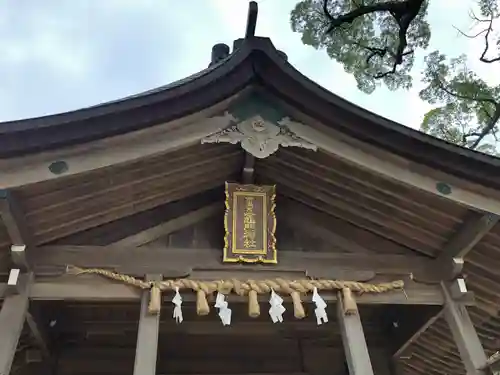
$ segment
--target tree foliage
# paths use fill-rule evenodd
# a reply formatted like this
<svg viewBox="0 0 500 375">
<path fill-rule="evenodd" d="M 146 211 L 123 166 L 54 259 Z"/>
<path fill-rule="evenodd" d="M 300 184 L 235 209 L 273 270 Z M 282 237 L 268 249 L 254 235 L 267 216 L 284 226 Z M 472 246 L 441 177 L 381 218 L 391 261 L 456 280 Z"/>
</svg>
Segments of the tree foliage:
<svg viewBox="0 0 500 375">
<path fill-rule="evenodd" d="M 303 43 L 326 51 L 330 57 L 343 65 L 345 70 L 355 77 L 359 89 L 366 93 L 371 93 L 382 83 L 392 90 L 410 88 L 412 83 L 411 71 L 413 66 L 415 53 L 425 50 L 429 44 L 431 29 L 426 19 L 429 0 L 301 0 L 291 14 L 291 25 L 293 30 L 302 34 Z M 424 116 L 421 128 L 424 132 L 457 144 L 483 152 L 496 154 L 496 139 L 500 114 L 500 86 L 490 86 L 467 66 L 467 55 L 449 58 L 437 50 L 425 57 L 426 68 L 422 78 L 426 86 L 420 93 L 421 99 L 436 106 Z M 481 38 L 484 48 L 479 60 L 485 64 L 500 63 L 500 38 L 494 34 L 494 23 L 499 17 L 499 0 L 477 0 L 478 15 L 470 11 L 478 31 L 473 35 L 462 33 L 463 38 Z"/>
</svg>

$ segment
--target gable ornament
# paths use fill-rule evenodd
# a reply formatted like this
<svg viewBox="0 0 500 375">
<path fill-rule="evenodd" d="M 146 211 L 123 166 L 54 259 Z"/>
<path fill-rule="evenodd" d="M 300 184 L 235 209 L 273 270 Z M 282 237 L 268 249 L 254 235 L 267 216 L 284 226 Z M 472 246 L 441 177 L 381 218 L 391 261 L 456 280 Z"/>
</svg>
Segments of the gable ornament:
<svg viewBox="0 0 500 375">
<path fill-rule="evenodd" d="M 278 124 L 263 119 L 259 114 L 237 123 L 219 131 L 209 135 L 201 140 L 201 143 L 228 143 L 235 144 L 240 143 L 242 148 L 250 154 L 257 158 L 262 159 L 274 154 L 280 147 L 298 147 L 316 151 L 317 146 L 293 133 L 286 124 L 286 121 L 278 121 Z"/>
</svg>

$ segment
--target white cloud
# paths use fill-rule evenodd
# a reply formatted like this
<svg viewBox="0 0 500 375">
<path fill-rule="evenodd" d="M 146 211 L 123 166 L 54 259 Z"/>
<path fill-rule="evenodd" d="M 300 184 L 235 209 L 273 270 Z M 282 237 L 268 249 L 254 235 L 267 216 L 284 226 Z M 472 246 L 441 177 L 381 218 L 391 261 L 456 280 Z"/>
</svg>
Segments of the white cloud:
<svg viewBox="0 0 500 375">
<path fill-rule="evenodd" d="M 156 87 L 184 77 L 208 66 L 212 44 L 223 42 L 231 45 L 233 40 L 243 36 L 246 23 L 248 0 L 203 0 L 189 1 L 167 0 L 108 0 L 101 2 L 74 0 L 62 3 L 56 0 L 44 0 L 43 4 L 34 0 L 7 0 L 3 8 L 8 10 L 0 15 L 0 68 L 3 74 L 0 98 L 0 121 L 71 110 L 130 95 Z M 352 76 L 344 72 L 343 67 L 328 58 L 326 53 L 303 45 L 298 34 L 292 32 L 289 23 L 289 14 L 297 0 L 260 0 L 257 35 L 270 37 L 276 47 L 287 54 L 291 63 L 304 74 L 325 88 L 369 110 L 412 127 L 418 127 L 424 113 L 430 107 L 418 99 L 418 75 L 422 68 L 423 52 L 417 58 L 415 69 L 417 80 L 414 88 L 407 92 L 392 92 L 382 87 L 370 96 L 359 92 Z M 429 16 L 434 33 L 429 52 L 436 48 L 443 48 L 450 56 L 465 52 L 475 54 L 480 47 L 477 41 L 464 41 L 449 22 L 452 18 L 455 26 L 466 29 L 470 23 L 467 12 L 474 0 L 451 2 L 443 0 L 430 2 Z M 492 73 L 487 75 L 488 81 L 495 78 Z"/>
</svg>

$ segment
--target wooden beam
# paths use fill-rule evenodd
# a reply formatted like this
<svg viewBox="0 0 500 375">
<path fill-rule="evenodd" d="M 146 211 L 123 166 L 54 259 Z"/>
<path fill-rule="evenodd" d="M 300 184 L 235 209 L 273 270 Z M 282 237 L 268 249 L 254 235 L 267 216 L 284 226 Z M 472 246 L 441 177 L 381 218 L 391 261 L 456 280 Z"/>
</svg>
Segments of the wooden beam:
<svg viewBox="0 0 500 375">
<path fill-rule="evenodd" d="M 454 258 L 464 258 L 482 238 L 495 226 L 499 219 L 499 216 L 492 214 L 474 213 L 471 217 L 467 219 L 458 231 L 450 239 L 444 247 L 438 258 L 438 261 L 445 261 Z"/>
<path fill-rule="evenodd" d="M 43 356 L 46 360 L 50 361 L 51 359 L 50 341 L 46 330 L 44 326 L 38 322 L 38 321 L 32 313 L 28 312 L 26 316 L 26 321 L 32 336 Z"/>
<path fill-rule="evenodd" d="M 159 326 L 160 322 L 160 314 L 152 314 L 148 312 L 148 307 L 150 300 L 150 294 L 149 290 L 142 291 L 141 302 L 141 306 L 137 341 L 134 368 L 134 375 L 156 375 L 157 354 Z M 145 278 L 149 281 L 158 281 L 162 280 L 162 275 L 150 275 Z"/>
<path fill-rule="evenodd" d="M 4 223 L 10 238 L 12 245 L 27 245 L 29 246 L 33 244 L 33 239 L 30 232 L 27 227 L 25 218 L 20 206 L 12 192 L 5 189 L 0 189 L 0 215 Z"/>
<path fill-rule="evenodd" d="M 28 271 L 30 267 L 29 266 L 26 255 L 26 245 L 12 245 L 11 248 L 11 260 L 14 265 L 18 267 L 24 271 Z"/>
<path fill-rule="evenodd" d="M 109 246 L 126 247 L 138 247 L 154 241 L 161 237 L 195 224 L 214 215 L 219 212 L 223 213 L 224 205 L 218 202 L 212 204 L 193 211 L 170 220 L 166 222 L 127 237 L 113 243 Z"/>
<path fill-rule="evenodd" d="M 33 236 L 27 227 L 25 217 L 17 201 L 11 192 L 7 190 L 3 190 L 0 194 L 0 214 L 6 227 L 12 243 L 11 250 L 11 257 L 12 263 L 22 271 L 27 273 L 20 276 L 19 284 L 24 284 L 17 288 L 19 300 L 23 295 L 25 299 L 29 298 L 25 295 L 30 291 L 24 291 L 28 286 L 25 279 L 31 277 L 30 284 L 32 283 L 34 275 L 31 271 L 27 258 L 26 252 L 27 244 L 31 247 L 34 247 Z M 32 336 L 36 342 L 46 360 L 50 360 L 49 341 L 41 325 L 39 325 L 33 315 L 26 311 L 25 315 L 25 319 Z"/>
<path fill-rule="evenodd" d="M 337 315 L 340 326 L 340 330 L 345 354 L 350 375 L 372 375 L 374 374 L 367 346 L 359 312 L 352 314 L 346 314 L 344 310 L 344 305 L 342 297 L 340 295 L 337 302 Z"/>
<path fill-rule="evenodd" d="M 354 254 L 304 251 L 300 252 L 280 249 L 278 264 L 273 266 L 257 265 L 221 265 L 221 249 L 194 249 L 168 248 L 163 244 L 153 243 L 141 248 L 119 248 L 112 246 L 43 246 L 27 255 L 32 268 L 37 275 L 58 275 L 64 272 L 68 264 L 83 267 L 93 267 L 110 268 L 122 273 L 138 276 L 150 273 L 160 273 L 167 277 L 179 277 L 190 274 L 194 270 L 256 270 L 272 272 L 276 274 L 287 272 L 304 273 L 308 276 L 325 278 L 369 280 L 376 274 L 393 275 L 398 278 L 412 275 L 417 279 L 416 274 L 428 280 L 440 280 L 446 276 L 432 267 L 434 261 L 425 257 L 406 255 L 378 254 Z"/>
<path fill-rule="evenodd" d="M 467 375 L 479 375 L 485 372 L 480 369 L 485 368 L 487 361 L 487 357 L 464 304 L 453 299 L 449 284 L 442 283 L 442 289 L 445 299 L 444 316 L 450 328 L 453 337 L 460 353 Z"/>
<path fill-rule="evenodd" d="M 473 213 L 462 225 L 446 244 L 436 261 L 435 267 L 439 269 L 445 269 L 447 273 L 451 273 L 454 279 L 461 272 L 463 265 L 463 259 L 483 237 L 495 226 L 498 221 L 498 216 L 490 214 Z M 396 351 L 393 357 L 396 359 L 401 357 L 408 348 L 437 320 L 443 316 L 445 309 L 443 309 L 430 319 Z"/>
<path fill-rule="evenodd" d="M 299 320 L 292 317 L 286 319 L 279 325 L 273 324 L 269 321 L 270 324 L 263 324 L 263 319 L 249 319 L 244 305 L 232 303 L 233 307 L 237 307 L 239 311 L 233 311 L 234 323 L 229 327 L 221 329 L 221 322 L 209 319 L 205 320 L 186 318 L 181 324 L 177 324 L 170 314 L 169 310 L 161 312 L 168 316 L 162 318 L 160 329 L 160 337 L 176 335 L 211 336 L 226 336 L 230 337 L 239 336 L 263 336 L 263 340 L 274 337 L 297 338 L 306 337 L 310 334 L 314 334 L 316 338 L 333 338 L 339 334 L 339 330 L 336 324 L 318 326 L 316 320 L 311 317 Z M 105 334 L 111 336 L 120 336 L 122 331 L 130 330 L 131 323 L 120 323 L 115 321 L 111 326 L 107 320 L 97 323 L 93 321 L 90 329 L 83 328 L 79 330 L 69 326 L 69 331 L 85 334 L 89 337 L 95 334 L 100 335 Z M 183 304 L 183 311 L 186 316 L 192 316 L 196 305 L 190 302 L 189 304 Z M 189 314 L 185 312 L 188 310 Z"/>
<path fill-rule="evenodd" d="M 52 277 L 43 281 L 39 276 L 31 287 L 30 296 L 31 300 L 60 300 L 83 301 L 138 301 L 140 296 L 140 290 L 131 286 L 107 280 L 96 276 L 92 277 L 78 276 L 65 276 L 56 278 Z M 357 303 L 362 304 L 391 304 L 414 305 L 442 305 L 444 301 L 439 285 L 426 285 L 409 282 L 405 287 L 405 291 L 396 291 L 377 294 L 365 293 L 357 297 Z M 0 283 L 0 300 L 10 293 L 7 284 Z M 183 292 L 183 300 L 187 302 L 196 302 L 196 297 L 194 293 Z M 322 292 L 322 297 L 327 301 L 336 301 L 336 293 Z M 231 303 L 248 303 L 247 297 L 232 296 Z M 267 302 L 269 298 L 268 294 L 259 296 L 261 302 Z M 471 299 L 464 299 L 464 303 L 471 305 L 475 302 Z M 220 275 L 214 274 L 213 279 L 220 279 Z M 253 272 L 254 279 L 258 276 Z M 309 296 L 303 299 L 308 301 Z"/>
<path fill-rule="evenodd" d="M 8 296 L 4 299 L 0 314 L 0 374 L 5 375 L 9 375 L 15 355 L 19 339 L 24 326 L 28 310 L 30 289 L 32 278 L 32 273 L 21 275 L 18 281 L 21 293 Z"/>
</svg>

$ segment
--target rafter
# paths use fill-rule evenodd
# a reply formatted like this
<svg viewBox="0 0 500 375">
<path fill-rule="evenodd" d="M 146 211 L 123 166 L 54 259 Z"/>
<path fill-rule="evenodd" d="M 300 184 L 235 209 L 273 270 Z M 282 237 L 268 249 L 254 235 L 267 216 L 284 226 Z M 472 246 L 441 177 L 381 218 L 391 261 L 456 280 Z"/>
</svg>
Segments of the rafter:
<svg viewBox="0 0 500 375">
<path fill-rule="evenodd" d="M 464 223 L 450 239 L 444 247 L 438 258 L 438 261 L 445 261 L 454 258 L 464 258 L 484 236 L 495 226 L 499 219 L 499 216 L 488 213 L 475 213 L 464 222 Z"/>
<path fill-rule="evenodd" d="M 440 182 L 430 175 L 416 171 L 416 169 L 411 169 L 401 163 L 395 162 L 393 156 L 381 151 L 375 156 L 371 151 L 366 151 L 341 140 L 343 138 L 337 138 L 318 130 L 310 126 L 294 121 L 289 120 L 283 123 L 298 136 L 314 144 L 319 148 L 346 161 L 359 167 L 390 179 L 401 183 L 467 206 L 478 210 L 489 211 L 500 216 L 500 199 L 482 194 L 476 192 L 466 187 L 465 181 L 461 181 L 454 177 L 448 178 L 450 180 L 457 181 L 457 184 L 447 184 L 446 193 L 440 193 L 436 186 Z M 445 175 L 441 173 L 445 179 Z M 302 115 L 299 117 L 306 117 Z"/>
<path fill-rule="evenodd" d="M 26 316 L 26 322 L 28 326 L 32 336 L 37 346 L 40 350 L 43 356 L 47 359 L 51 358 L 50 340 L 48 334 L 44 325 L 40 324 L 39 320 L 32 313 L 28 312 Z"/>
</svg>

